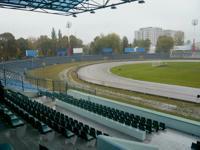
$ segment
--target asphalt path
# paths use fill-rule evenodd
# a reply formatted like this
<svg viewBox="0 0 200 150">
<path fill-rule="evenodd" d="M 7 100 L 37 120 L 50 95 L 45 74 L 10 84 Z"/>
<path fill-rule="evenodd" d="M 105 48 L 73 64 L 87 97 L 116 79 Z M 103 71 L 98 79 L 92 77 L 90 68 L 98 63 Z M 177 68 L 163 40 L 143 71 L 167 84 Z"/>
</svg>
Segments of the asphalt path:
<svg viewBox="0 0 200 150">
<path fill-rule="evenodd" d="M 171 98 L 198 103 L 200 103 L 200 98 L 197 98 L 197 95 L 200 94 L 200 89 L 196 88 L 181 86 L 165 84 L 143 81 L 138 80 L 130 79 L 116 75 L 110 72 L 110 69 L 113 67 L 125 64 L 149 63 L 151 63 L 156 62 L 154 61 L 126 61 L 122 62 L 113 62 L 90 65 L 85 67 L 80 68 L 78 71 L 78 77 L 83 80 L 93 83 L 106 86 L 118 88 L 133 91 L 149 94 L 161 96 Z M 200 62 L 200 60 L 165 60 L 165 62 Z"/>
</svg>

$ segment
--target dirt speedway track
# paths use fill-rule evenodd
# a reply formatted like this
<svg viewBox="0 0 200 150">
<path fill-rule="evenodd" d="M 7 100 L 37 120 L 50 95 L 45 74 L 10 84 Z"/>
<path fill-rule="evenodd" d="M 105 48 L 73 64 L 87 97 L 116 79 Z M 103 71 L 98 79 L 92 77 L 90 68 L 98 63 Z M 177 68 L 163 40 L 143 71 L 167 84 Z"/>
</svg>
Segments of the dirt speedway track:
<svg viewBox="0 0 200 150">
<path fill-rule="evenodd" d="M 143 63 L 147 63 L 156 62 L 154 61 L 128 61 L 124 62 L 113 62 L 90 65 L 85 67 L 80 68 L 78 71 L 78 77 L 83 80 L 93 83 L 106 86 L 118 88 L 133 91 L 150 94 L 155 95 L 172 98 L 191 102 L 200 103 L 200 98 L 197 98 L 197 95 L 200 94 L 200 89 L 196 88 L 181 86 L 165 84 L 151 82 L 136 80 L 130 79 L 123 77 L 121 77 L 111 73 L 110 70 L 113 67 L 125 64 Z M 170 60 L 164 62 L 193 62 L 198 61 L 199 63 L 199 60 Z"/>
</svg>

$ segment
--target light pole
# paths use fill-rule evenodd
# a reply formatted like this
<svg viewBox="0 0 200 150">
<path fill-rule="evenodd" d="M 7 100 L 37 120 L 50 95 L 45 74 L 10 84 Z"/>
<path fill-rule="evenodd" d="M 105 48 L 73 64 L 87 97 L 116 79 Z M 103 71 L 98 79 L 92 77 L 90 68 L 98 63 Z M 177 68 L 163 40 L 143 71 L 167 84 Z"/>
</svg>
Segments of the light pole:
<svg viewBox="0 0 200 150">
<path fill-rule="evenodd" d="M 195 52 L 196 51 L 195 42 L 195 28 L 198 24 L 198 20 L 197 19 L 193 19 L 192 22 L 193 27 L 194 25 L 194 36 L 193 40 L 192 51 Z"/>
<path fill-rule="evenodd" d="M 68 52 L 67 50 L 68 55 L 71 55 L 71 51 L 70 38 L 70 29 L 72 25 L 72 23 L 68 21 L 66 25 L 66 27 L 68 30 Z"/>
</svg>

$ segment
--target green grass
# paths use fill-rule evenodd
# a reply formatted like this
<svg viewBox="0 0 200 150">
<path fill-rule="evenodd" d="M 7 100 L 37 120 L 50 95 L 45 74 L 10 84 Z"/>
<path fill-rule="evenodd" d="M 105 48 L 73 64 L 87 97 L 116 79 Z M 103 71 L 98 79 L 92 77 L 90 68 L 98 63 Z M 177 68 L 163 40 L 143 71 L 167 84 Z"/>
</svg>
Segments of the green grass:
<svg viewBox="0 0 200 150">
<path fill-rule="evenodd" d="M 80 87 L 84 89 L 85 86 L 95 89 L 109 90 L 115 93 L 119 93 L 131 96 L 134 96 L 139 97 L 143 99 L 157 101 L 162 103 L 166 103 L 170 104 L 175 105 L 179 108 L 187 108 L 193 110 L 199 110 L 200 105 L 199 105 L 192 103 L 181 101 L 166 98 L 162 97 L 145 94 L 134 92 L 119 89 L 115 88 L 105 87 L 106 86 L 97 85 L 83 81 L 77 78 L 76 71 L 79 67 L 95 63 L 100 63 L 98 62 L 75 62 L 71 63 L 63 64 L 48 66 L 43 68 L 39 68 L 34 70 L 29 71 L 30 75 L 41 78 L 46 78 L 55 80 L 59 80 L 59 76 L 58 74 L 63 70 L 71 68 L 68 73 L 68 77 L 69 79 L 79 83 L 83 86 Z M 155 110 L 166 113 L 183 117 L 194 120 L 200 121 L 200 119 L 199 118 L 188 115 L 183 115 L 177 112 L 170 111 L 166 111 L 159 108 L 151 107 L 151 106 L 144 103 L 141 103 L 132 99 L 115 96 L 115 94 L 111 95 L 109 95 L 105 93 L 101 93 L 101 95 L 97 90 L 97 95 L 103 97 L 108 98 L 121 102 L 146 108 Z"/>
<path fill-rule="evenodd" d="M 46 78 L 54 80 L 60 80 L 59 75 L 60 72 L 71 67 L 71 66 L 78 65 L 78 63 L 74 62 L 76 63 L 70 63 L 55 65 L 48 66 L 43 68 L 39 68 L 29 71 L 29 75 L 30 74 L 35 77 L 43 78 L 48 79 Z"/>
<path fill-rule="evenodd" d="M 185 86 L 200 88 L 200 63 L 198 62 L 168 62 L 166 66 L 161 66 L 153 67 L 151 63 L 135 64 L 131 64 L 119 66 L 115 67 L 111 69 L 111 72 L 120 76 L 121 76 L 133 79 L 154 82 L 170 84 Z"/>
</svg>

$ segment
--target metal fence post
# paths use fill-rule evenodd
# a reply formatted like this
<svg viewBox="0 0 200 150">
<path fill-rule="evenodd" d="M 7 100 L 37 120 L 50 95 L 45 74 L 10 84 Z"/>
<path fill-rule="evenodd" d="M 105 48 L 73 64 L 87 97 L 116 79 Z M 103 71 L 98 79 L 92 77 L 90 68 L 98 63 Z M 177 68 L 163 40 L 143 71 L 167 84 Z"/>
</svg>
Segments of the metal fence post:
<svg viewBox="0 0 200 150">
<path fill-rule="evenodd" d="M 66 81 L 65 87 L 65 91 L 67 94 L 68 87 L 68 83 Z"/>
<path fill-rule="evenodd" d="M 38 80 L 40 80 L 36 78 L 35 81 L 36 79 L 36 84 L 37 90 L 39 90 L 38 87 Z"/>
<path fill-rule="evenodd" d="M 59 85 L 59 90 L 60 94 L 62 89 L 61 88 L 62 83 L 61 82 L 61 81 L 58 81 Z"/>
<path fill-rule="evenodd" d="M 54 80 L 52 80 L 52 87 L 53 93 L 55 89 L 54 88 Z"/>
<path fill-rule="evenodd" d="M 4 83 L 6 87 L 7 82 L 6 81 L 6 72 L 5 68 L 3 68 L 4 79 Z"/>
<path fill-rule="evenodd" d="M 23 76 L 21 76 L 22 84 L 22 89 L 24 92 L 24 85 Z"/>
</svg>

